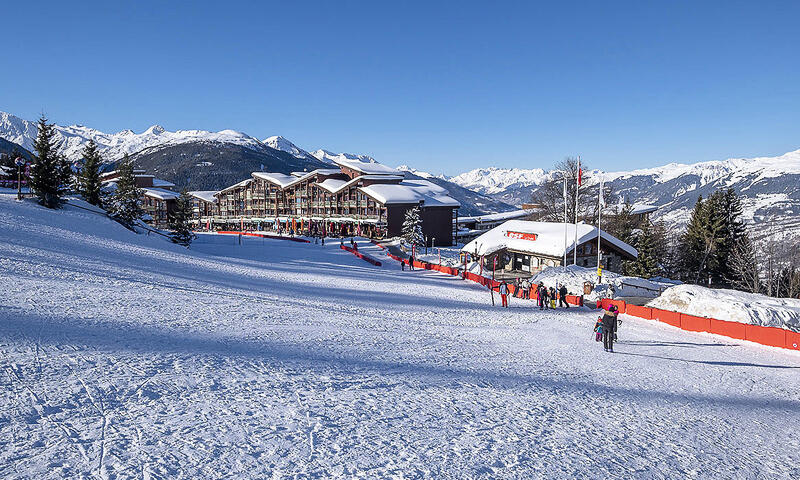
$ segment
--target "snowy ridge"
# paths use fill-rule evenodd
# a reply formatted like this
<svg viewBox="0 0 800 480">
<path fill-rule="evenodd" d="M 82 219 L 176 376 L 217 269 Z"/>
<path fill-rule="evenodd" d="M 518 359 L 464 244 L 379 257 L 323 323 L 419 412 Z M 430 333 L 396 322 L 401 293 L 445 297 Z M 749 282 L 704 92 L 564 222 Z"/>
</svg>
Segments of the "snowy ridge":
<svg viewBox="0 0 800 480">
<path fill-rule="evenodd" d="M 188 142 L 218 142 L 235 144 L 254 149 L 260 149 L 264 146 L 260 141 L 243 133 L 232 130 L 223 130 L 216 133 L 202 130 L 180 130 L 171 132 L 158 125 L 154 125 L 138 134 L 130 130 L 124 130 L 113 135 L 80 125 L 73 125 L 65 127 L 56 125 L 56 139 L 61 145 L 61 152 L 71 160 L 80 160 L 84 146 L 92 139 L 98 144 L 105 161 L 109 162 L 117 160 L 126 154 L 132 154 L 154 146 L 163 146 Z M 37 124 L 0 111 L 0 136 L 31 150 L 37 134 Z"/>
<path fill-rule="evenodd" d="M 299 158 L 309 158 L 313 157 L 310 153 L 298 147 L 293 143 L 284 137 L 280 136 L 271 136 L 262 141 L 268 147 L 288 153 Z"/>
<path fill-rule="evenodd" d="M 312 152 L 310 154 L 319 160 L 329 163 L 336 163 L 336 161 L 356 160 L 361 162 L 370 163 L 377 163 L 373 157 L 366 155 L 343 153 L 334 153 L 323 149 L 319 149 Z"/>
<path fill-rule="evenodd" d="M 530 169 L 489 167 L 476 169 L 457 175 L 449 179 L 451 181 L 461 186 L 481 193 L 490 194 L 495 194 L 503 191 L 512 186 L 527 186 L 540 184 L 548 178 L 544 170 L 540 168 Z"/>
</svg>

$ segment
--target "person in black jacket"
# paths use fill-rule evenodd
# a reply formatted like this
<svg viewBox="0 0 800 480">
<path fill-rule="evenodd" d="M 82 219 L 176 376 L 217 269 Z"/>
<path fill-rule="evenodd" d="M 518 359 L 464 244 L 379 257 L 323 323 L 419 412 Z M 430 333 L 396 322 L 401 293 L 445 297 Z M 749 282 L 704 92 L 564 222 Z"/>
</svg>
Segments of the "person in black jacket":
<svg viewBox="0 0 800 480">
<path fill-rule="evenodd" d="M 607 313 L 605 313 L 602 320 L 603 326 L 603 342 L 605 351 L 613 353 L 613 348 L 614 336 L 617 324 L 617 307 L 612 305 Z"/>
<path fill-rule="evenodd" d="M 570 308 L 566 301 L 567 290 L 566 286 L 562 284 L 560 287 L 559 292 L 559 306 L 562 306 L 566 308 Z"/>
</svg>

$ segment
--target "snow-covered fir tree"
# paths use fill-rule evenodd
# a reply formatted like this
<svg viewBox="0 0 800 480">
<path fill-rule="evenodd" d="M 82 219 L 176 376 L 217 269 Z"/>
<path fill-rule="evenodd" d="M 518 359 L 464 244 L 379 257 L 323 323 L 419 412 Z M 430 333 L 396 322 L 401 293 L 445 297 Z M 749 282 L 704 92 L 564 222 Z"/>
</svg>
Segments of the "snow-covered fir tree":
<svg viewBox="0 0 800 480">
<path fill-rule="evenodd" d="M 37 197 L 40 204 L 50 208 L 59 208 L 63 203 L 63 197 L 67 192 L 71 174 L 69 165 L 65 158 L 59 154 L 55 138 L 55 125 L 47 122 L 47 118 L 43 114 L 38 121 L 38 134 L 33 146 L 37 157 L 31 168 L 30 187 Z"/>
<path fill-rule="evenodd" d="M 170 236 L 174 243 L 180 244 L 188 247 L 195 237 L 194 233 L 191 229 L 190 221 L 193 214 L 193 202 L 192 198 L 185 189 L 181 193 L 176 202 L 175 208 L 168 215 L 169 229 L 173 231 Z"/>
<path fill-rule="evenodd" d="M 133 227 L 136 221 L 142 217 L 143 213 L 141 206 L 141 202 L 142 190 L 136 186 L 133 165 L 127 153 L 117 166 L 117 170 L 119 174 L 116 180 L 116 189 L 111 193 L 106 202 L 106 207 L 109 213 L 121 223 L 129 228 Z"/>
<path fill-rule="evenodd" d="M 99 170 L 102 163 L 102 158 L 93 139 L 89 140 L 83 151 L 83 156 L 84 162 L 80 171 L 77 177 L 77 185 L 78 191 L 89 204 L 101 206 L 101 183 Z"/>
<path fill-rule="evenodd" d="M 420 215 L 420 210 L 417 206 L 406 211 L 404 221 L 402 227 L 402 238 L 408 245 L 421 246 L 425 244 L 424 236 L 422 230 L 422 223 Z"/>
</svg>

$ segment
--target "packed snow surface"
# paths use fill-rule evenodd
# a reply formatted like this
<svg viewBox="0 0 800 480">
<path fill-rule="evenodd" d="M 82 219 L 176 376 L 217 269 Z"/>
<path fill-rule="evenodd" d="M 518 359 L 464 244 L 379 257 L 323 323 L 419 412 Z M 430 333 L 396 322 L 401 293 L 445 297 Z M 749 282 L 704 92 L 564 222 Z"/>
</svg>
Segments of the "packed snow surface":
<svg viewBox="0 0 800 480">
<path fill-rule="evenodd" d="M 648 306 L 699 316 L 759 325 L 784 328 L 800 332 L 800 299 L 782 298 L 771 298 L 763 295 L 724 289 L 711 289 L 695 285 L 678 285 L 667 289 L 657 298 L 649 302 Z"/>
<path fill-rule="evenodd" d="M 607 354 L 590 338 L 597 312 L 578 308 L 543 312 L 513 298 L 509 309 L 492 308 L 488 291 L 477 284 L 430 271 L 403 272 L 394 261 L 377 268 L 338 248 L 333 238 L 324 246 L 255 238 L 203 235 L 188 251 L 157 236 L 135 235 L 103 217 L 70 206 L 56 212 L 0 194 L 0 478 L 680 478 L 798 478 L 800 474 L 800 354 L 688 331 L 625 316 L 615 354 Z M 384 261 L 377 247 L 361 242 L 359 249 Z"/>
</svg>

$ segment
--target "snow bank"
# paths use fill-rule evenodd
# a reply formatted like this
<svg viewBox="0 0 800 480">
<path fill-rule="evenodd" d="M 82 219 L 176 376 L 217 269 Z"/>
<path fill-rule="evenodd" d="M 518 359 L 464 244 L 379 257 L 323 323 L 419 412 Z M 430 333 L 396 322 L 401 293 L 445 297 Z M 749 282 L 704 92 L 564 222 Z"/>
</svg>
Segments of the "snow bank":
<svg viewBox="0 0 800 480">
<path fill-rule="evenodd" d="M 695 315 L 743 323 L 782 328 L 800 332 L 800 299 L 774 298 L 762 295 L 725 289 L 712 289 L 695 285 L 678 285 L 667 289 L 657 298 L 649 302 L 646 306 Z"/>
<path fill-rule="evenodd" d="M 597 281 L 596 269 L 571 265 L 564 267 L 550 267 L 546 268 L 532 278 L 532 283 L 542 283 L 548 287 L 565 284 L 570 293 L 580 295 L 584 293 L 584 283 L 588 282 L 594 285 L 592 292 L 584 297 L 587 300 L 598 300 L 604 298 L 633 297 L 656 297 L 663 288 L 657 283 L 641 278 L 620 275 L 612 272 L 604 272 L 602 277 L 603 283 L 595 285 Z"/>
</svg>

